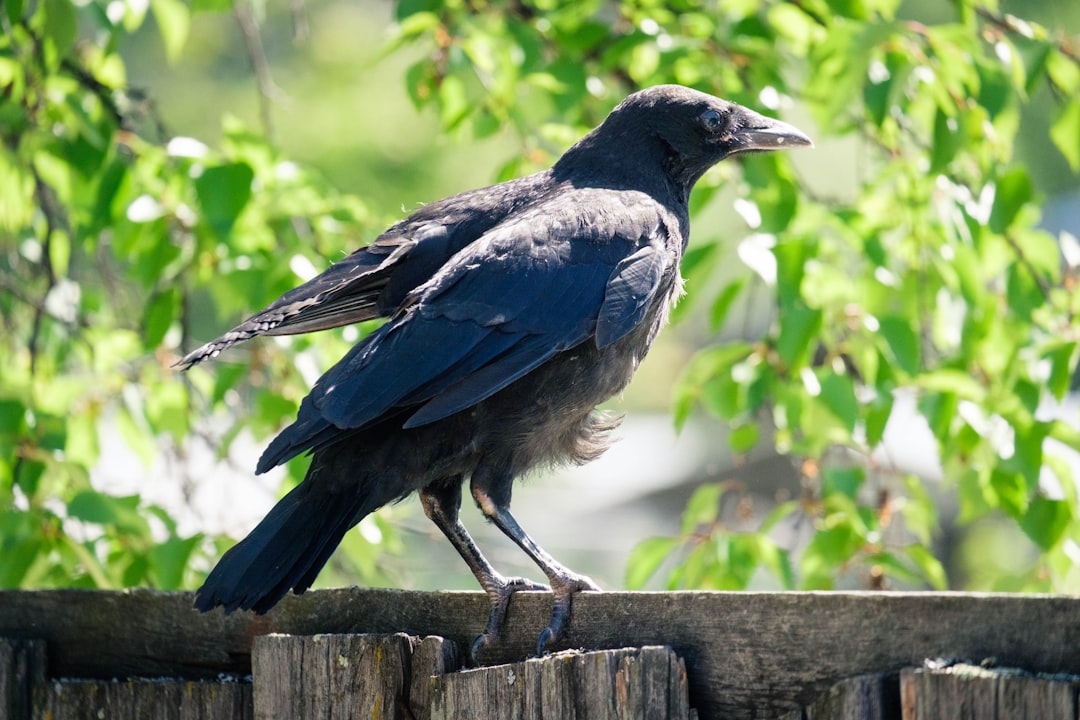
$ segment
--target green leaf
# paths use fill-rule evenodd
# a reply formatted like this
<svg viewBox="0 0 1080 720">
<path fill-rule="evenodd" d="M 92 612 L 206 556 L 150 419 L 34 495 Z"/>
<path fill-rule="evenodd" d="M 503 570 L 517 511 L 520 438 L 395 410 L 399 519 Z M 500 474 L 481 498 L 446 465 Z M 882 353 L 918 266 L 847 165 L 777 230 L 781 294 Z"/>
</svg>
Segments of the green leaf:
<svg viewBox="0 0 1080 720">
<path fill-rule="evenodd" d="M 1011 470 L 1016 470 L 1022 474 L 1029 489 L 1037 487 L 1039 483 L 1039 477 L 1043 464 L 1043 448 L 1044 442 L 1051 430 L 1051 425 L 1046 422 L 1031 422 L 1023 421 L 1014 420 L 1010 422 L 1014 429 L 1014 455 L 1003 465 Z M 1036 387 L 1034 394 L 1034 405 L 1038 404 L 1038 392 Z"/>
<path fill-rule="evenodd" d="M 143 336 L 144 345 L 148 348 L 156 348 L 162 341 L 177 315 L 179 310 L 180 292 L 177 287 L 169 287 L 153 296 L 144 311 L 143 322 L 144 331 Z"/>
<path fill-rule="evenodd" d="M 865 479 L 865 473 L 861 467 L 826 467 L 822 470 L 823 490 L 823 495 L 827 496 L 838 493 L 852 500 L 856 500 L 857 494 Z"/>
<path fill-rule="evenodd" d="M 785 312 L 791 307 L 805 304 L 802 294 L 802 286 L 807 263 L 816 256 L 817 248 L 813 243 L 797 239 L 778 240 L 772 251 L 777 261 L 776 289 L 779 297 L 781 313 Z"/>
<path fill-rule="evenodd" d="M 223 13 L 233 11 L 233 0 L 192 0 L 191 4 L 192 12 L 197 13 L 205 12 L 212 13 Z"/>
<path fill-rule="evenodd" d="M 1023 89 L 1026 94 L 1030 95 L 1035 92 L 1039 83 L 1043 81 L 1046 75 L 1047 62 L 1050 54 L 1054 48 L 1054 44 L 1044 39 L 1036 39 L 1013 35 L 1011 41 L 1022 62 L 1025 75 L 1025 79 Z"/>
<path fill-rule="evenodd" d="M 13 476 L 14 484 L 26 495 L 32 498 L 37 496 L 47 467 L 45 463 L 34 460 L 25 460 L 15 465 Z"/>
<path fill-rule="evenodd" d="M 188 538 L 182 538 L 173 536 L 162 542 L 155 544 L 149 554 L 149 561 L 156 588 L 166 590 L 182 589 L 184 572 L 193 553 L 202 540 L 201 534 Z"/>
<path fill-rule="evenodd" d="M 1033 499 L 1019 523 L 1026 535 L 1045 551 L 1049 551 L 1060 542 L 1069 526 L 1075 518 L 1075 507 L 1065 500 L 1053 500 L 1040 496 Z"/>
<path fill-rule="evenodd" d="M 722 328 L 732 305 L 748 281 L 745 275 L 727 284 L 717 295 L 710 309 L 709 320 L 711 329 L 715 331 Z"/>
<path fill-rule="evenodd" d="M 1062 94 L 1067 97 L 1075 97 L 1080 90 L 1080 68 L 1073 58 L 1062 51 L 1054 49 L 1047 58 L 1047 75 Z"/>
<path fill-rule="evenodd" d="M 163 433 L 168 432 L 178 444 L 182 442 L 189 429 L 189 414 L 187 410 L 188 399 L 186 389 L 179 379 L 175 381 L 159 385 L 154 392 L 147 397 L 146 404 L 146 410 L 147 418 L 156 432 Z"/>
<path fill-rule="evenodd" d="M 957 496 L 959 503 L 958 523 L 962 525 L 970 523 L 987 514 L 997 505 L 993 492 L 989 485 L 989 471 L 966 468 L 961 472 L 957 485 Z"/>
<path fill-rule="evenodd" d="M 998 63 L 977 62 L 974 66 L 979 75 L 978 90 L 978 104 L 985 109 L 991 120 L 996 120 L 1006 110 L 1015 105 L 1016 99 L 1016 85 L 1022 84 L 1021 78 L 1013 77 Z"/>
<path fill-rule="evenodd" d="M 729 372 L 725 372 L 710 379 L 704 386 L 701 393 L 701 401 L 704 408 L 720 419 L 731 422 L 745 413 L 747 409 L 747 396 L 744 386 L 733 378 Z"/>
<path fill-rule="evenodd" d="M 115 524 L 119 518 L 114 498 L 93 490 L 85 490 L 75 495 L 69 502 L 67 508 L 68 516 L 90 523 L 101 525 Z"/>
<path fill-rule="evenodd" d="M 405 87 L 414 106 L 418 109 L 422 108 L 436 96 L 437 79 L 437 71 L 433 64 L 426 58 L 415 63 L 408 68 L 405 75 Z"/>
<path fill-rule="evenodd" d="M 626 69 L 630 77 L 639 83 L 644 83 L 656 72 L 660 62 L 660 53 L 654 41 L 638 43 L 630 52 L 630 57 Z"/>
<path fill-rule="evenodd" d="M 760 428 L 756 422 L 747 422 L 736 426 L 732 428 L 729 438 L 729 444 L 733 451 L 738 454 L 744 454 L 750 450 L 756 445 L 760 438 Z"/>
<path fill-rule="evenodd" d="M 825 0 L 829 8 L 836 16 L 860 20 L 865 19 L 869 16 L 866 5 L 865 0 Z"/>
<path fill-rule="evenodd" d="M 879 317 L 879 333 L 885 341 L 893 359 L 900 368 L 908 374 L 913 376 L 918 374 L 920 365 L 920 345 L 915 331 L 905 319 L 895 316 Z"/>
<path fill-rule="evenodd" d="M 1073 97 L 1070 101 L 1059 107 L 1050 130 L 1050 136 L 1059 150 L 1068 162 L 1070 167 L 1074 173 L 1080 172 L 1080 98 Z"/>
<path fill-rule="evenodd" d="M 227 236 L 236 220 L 251 198 L 254 171 L 247 163 L 229 163 L 205 168 L 194 182 L 195 188 L 205 221 L 219 236 Z"/>
<path fill-rule="evenodd" d="M 74 3 L 69 0 L 45 0 L 44 6 L 45 14 L 45 34 L 51 41 L 59 57 L 67 56 L 73 45 L 77 34 L 77 18 Z"/>
<path fill-rule="evenodd" d="M 782 588 L 786 590 L 795 589 L 795 580 L 789 552 L 781 548 L 767 536 L 759 534 L 754 536 L 756 544 L 756 553 L 759 564 L 768 569 L 779 582 Z"/>
<path fill-rule="evenodd" d="M 4 562 L 0 564 L 0 587 L 8 588 L 21 586 L 34 564 L 47 556 L 50 550 L 46 543 L 26 529 L 17 535 L 13 530 L 14 521 L 22 518 L 31 519 L 28 514 L 21 513 L 17 514 L 8 512 L 0 516 L 0 536 L 6 540 L 2 545 L 4 556 Z"/>
<path fill-rule="evenodd" d="M 687 555 L 685 561 L 675 568 L 669 580 L 669 590 L 677 587 L 694 588 L 702 588 L 715 587 L 715 583 L 711 581 L 720 571 L 718 560 L 720 556 L 718 544 L 726 543 L 726 538 L 710 535 L 693 547 Z"/>
<path fill-rule="evenodd" d="M 450 130 L 456 128 L 470 112 L 471 106 L 468 100 L 464 83 L 461 78 L 456 75 L 449 75 L 443 79 L 439 86 L 438 93 L 440 104 L 440 114 L 442 125 L 445 129 Z"/>
<path fill-rule="evenodd" d="M 67 425 L 68 430 L 65 451 L 65 459 L 85 467 L 93 467 L 100 458 L 100 447 L 98 433 L 98 425 L 101 419 L 98 412 L 86 410 L 78 413 L 74 413 L 68 418 Z"/>
<path fill-rule="evenodd" d="M 180 56 L 189 33 L 190 25 L 190 14 L 185 4 L 180 0 L 150 0 L 160 34 L 161 34 L 166 56 L 170 63 L 176 62 Z"/>
<path fill-rule="evenodd" d="M 4 9 L 8 17 L 9 22 L 13 25 L 18 24 L 21 20 L 24 8 L 24 0 L 4 0 Z"/>
<path fill-rule="evenodd" d="M 756 534 L 744 533 L 727 536 L 727 555 L 722 574 L 723 578 L 716 584 L 720 589 L 729 590 L 745 590 L 762 559 L 762 538 Z"/>
<path fill-rule="evenodd" d="M 904 547 L 903 551 L 912 561 L 918 569 L 923 577 L 935 590 L 944 591 L 948 589 L 948 581 L 944 567 L 941 563 L 925 546 L 915 544 Z"/>
<path fill-rule="evenodd" d="M 719 258 L 723 250 L 721 243 L 713 241 L 696 244 L 691 244 L 681 261 L 680 267 L 683 274 L 689 276 L 694 274 L 701 268 L 711 268 L 713 263 Z"/>
<path fill-rule="evenodd" d="M 957 416 L 959 404 L 959 399 L 956 394 L 949 392 L 931 392 L 923 395 L 918 401 L 918 407 L 920 412 L 926 419 L 935 438 L 945 446 L 949 441 L 954 420 Z"/>
<path fill-rule="evenodd" d="M 433 12 L 427 12 L 421 11 L 409 15 L 401 19 L 396 28 L 397 35 L 402 39 L 411 38 L 431 32 L 438 28 L 440 24 L 439 16 Z"/>
<path fill-rule="evenodd" d="M 761 522 L 759 532 L 764 533 L 770 532 L 775 525 L 800 510 L 800 503 L 794 500 L 778 503 Z"/>
<path fill-rule="evenodd" d="M 764 233 L 781 233 L 789 227 L 798 210 L 799 191 L 793 179 L 780 169 L 783 162 L 778 153 L 765 155 L 747 156 L 744 160 L 744 167 L 748 182 L 752 185 L 751 197 L 760 211 L 761 223 L 757 230 Z"/>
<path fill-rule="evenodd" d="M 1043 305 L 1045 300 L 1040 285 L 1033 276 L 1029 266 L 1017 263 L 1008 267 L 1006 274 L 1006 297 L 1009 307 L 1021 317 L 1030 317 L 1032 312 Z"/>
<path fill-rule="evenodd" d="M 56 451 L 66 448 L 67 438 L 67 417 L 45 412 L 39 411 L 34 414 L 36 436 L 39 448 Z"/>
<path fill-rule="evenodd" d="M 951 118 L 939 108 L 936 114 L 934 125 L 930 172 L 942 172 L 965 145 L 964 138 L 955 126 L 958 122 L 956 118 Z"/>
<path fill-rule="evenodd" d="M 894 398 L 892 393 L 876 393 L 866 413 L 865 426 L 867 446 L 874 449 L 881 441 L 893 408 Z"/>
<path fill-rule="evenodd" d="M 820 399 L 833 415 L 840 420 L 849 433 L 854 433 L 858 412 L 858 404 L 855 394 L 853 380 L 847 375 L 829 371 L 821 381 L 821 388 Z"/>
<path fill-rule="evenodd" d="M 1032 200 L 1034 193 L 1032 182 L 1030 177 L 1025 169 L 1017 166 L 999 178 L 996 184 L 994 200 L 989 220 L 989 227 L 993 232 L 1003 234 L 1011 227 L 1020 211 L 1024 206 Z"/>
<path fill-rule="evenodd" d="M 1043 357 L 1050 361 L 1051 367 L 1050 374 L 1046 385 L 1056 400 L 1062 401 L 1069 387 L 1074 370 L 1073 358 L 1076 353 L 1077 343 L 1073 341 L 1057 344 L 1043 354 Z"/>
<path fill-rule="evenodd" d="M 677 539 L 666 537 L 653 537 L 640 542 L 632 551 L 627 565 L 626 584 L 627 588 L 632 590 L 641 589 L 678 546 Z"/>
<path fill-rule="evenodd" d="M 0 404 L 0 445 L 11 448 L 16 447 L 17 439 L 26 429 L 26 415 L 27 407 L 22 401 L 15 399 L 1 399 Z"/>
<path fill-rule="evenodd" d="M 776 350 L 784 365 L 791 371 L 798 370 L 808 362 L 813 341 L 818 337 L 822 323 L 822 311 L 797 304 L 781 312 L 780 321 L 780 331 L 776 341 Z"/>
<path fill-rule="evenodd" d="M 724 491 L 724 486 L 718 483 L 710 483 L 698 487 L 692 495 L 683 514 L 681 525 L 681 530 L 685 535 L 696 531 L 702 526 L 708 526 L 716 522 L 719 515 L 721 498 Z"/>
<path fill-rule="evenodd" d="M 864 539 L 850 522 L 843 522 L 832 527 L 817 531 L 802 555 L 801 566 L 804 575 L 803 584 L 804 589 L 831 589 L 833 585 L 832 572 L 850 560 L 863 544 Z"/>
<path fill-rule="evenodd" d="M 994 493 L 998 506 L 1017 520 L 1021 520 L 1026 514 L 1028 507 L 1028 486 L 1023 476 L 1017 472 L 1010 472 L 1000 468 L 996 468 L 991 471 L 989 489 Z"/>
<path fill-rule="evenodd" d="M 916 386 L 923 389 L 937 392 L 954 394 L 964 399 L 979 403 L 984 402 L 987 392 L 980 382 L 967 373 L 950 369 L 939 369 L 917 375 L 913 381 Z"/>
<path fill-rule="evenodd" d="M 688 418 L 697 402 L 702 401 L 708 409 L 722 417 L 727 417 L 727 408 L 732 407 L 731 413 L 737 412 L 738 405 L 733 403 L 739 388 L 730 376 L 732 366 L 745 360 L 753 348 L 747 343 L 730 343 L 706 349 L 696 354 L 682 374 L 675 388 L 674 413 L 676 427 L 680 428 Z"/>
</svg>

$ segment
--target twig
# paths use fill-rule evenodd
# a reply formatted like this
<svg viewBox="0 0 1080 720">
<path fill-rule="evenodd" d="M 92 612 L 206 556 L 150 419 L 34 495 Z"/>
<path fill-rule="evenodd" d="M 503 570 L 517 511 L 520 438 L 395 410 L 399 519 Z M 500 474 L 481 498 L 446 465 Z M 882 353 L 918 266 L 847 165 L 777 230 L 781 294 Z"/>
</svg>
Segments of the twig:
<svg viewBox="0 0 1080 720">
<path fill-rule="evenodd" d="M 88 323 L 84 317 L 78 317 L 73 321 L 48 309 L 45 303 L 37 300 L 24 291 L 25 281 L 14 281 L 8 273 L 0 273 L 0 289 L 16 300 L 32 309 L 37 313 L 43 314 L 51 320 L 64 326 L 71 332 L 88 327 Z"/>
<path fill-rule="evenodd" d="M 80 85 L 95 95 L 119 127 L 124 127 L 124 118 L 113 96 L 113 89 L 101 82 L 85 69 L 79 66 L 68 57 L 61 61 L 61 67 L 76 79 Z"/>
<path fill-rule="evenodd" d="M 252 70 L 255 75 L 259 92 L 260 117 L 265 135 L 272 139 L 274 134 L 271 110 L 272 102 L 283 97 L 283 93 L 272 79 L 257 23 L 254 17 L 249 0 L 238 0 L 234 5 L 234 14 L 242 34 Z"/>
<path fill-rule="evenodd" d="M 1007 34 L 1030 38 L 1030 32 L 1011 15 L 1007 14 L 997 14 L 983 7 L 979 7 L 975 9 L 978 16 L 999 30 Z M 1066 37 L 1055 42 L 1056 50 L 1080 66 L 1080 51 L 1074 48 Z"/>
<path fill-rule="evenodd" d="M 30 376 L 35 375 L 38 355 L 40 335 L 46 313 L 45 307 L 47 298 L 58 282 L 51 256 L 51 244 L 54 233 L 62 223 L 54 203 L 55 198 L 52 189 L 42 179 L 35 165 L 31 163 L 30 168 L 34 181 L 34 195 L 45 219 L 46 226 L 41 253 L 41 264 L 45 271 L 47 283 L 42 302 L 34 305 L 35 309 L 31 335 L 28 345 L 30 356 Z"/>
<path fill-rule="evenodd" d="M 1003 236 L 1007 243 L 1014 252 L 1020 263 L 1028 272 L 1037 285 L 1044 300 L 1049 304 L 1051 301 L 1051 288 L 1045 277 L 1039 273 L 1018 243 L 1012 233 L 1006 231 Z"/>
</svg>

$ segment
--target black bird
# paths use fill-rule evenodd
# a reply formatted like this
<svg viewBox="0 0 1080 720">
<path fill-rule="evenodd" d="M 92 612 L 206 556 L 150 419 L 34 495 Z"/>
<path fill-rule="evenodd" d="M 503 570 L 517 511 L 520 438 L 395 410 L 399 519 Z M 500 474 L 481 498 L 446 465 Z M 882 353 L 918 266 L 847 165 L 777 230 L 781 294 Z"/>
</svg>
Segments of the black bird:
<svg viewBox="0 0 1080 720">
<path fill-rule="evenodd" d="M 734 154 L 813 145 L 795 128 L 732 103 L 680 86 L 664 85 L 633 93 L 545 172 L 433 202 L 388 229 L 374 243 L 351 254 L 218 339 L 187 355 L 176 365 L 187 368 L 253 336 L 304 333 L 386 316 L 387 322 L 356 345 L 318 381 L 300 406 L 297 419 L 270 444 L 256 467 L 260 474 L 306 451 L 314 455 L 305 480 L 281 500 L 246 538 L 226 552 L 197 593 L 195 608 L 267 611 L 291 589 L 298 594 L 307 590 L 347 531 L 375 509 L 418 491 L 424 511 L 457 549 L 492 601 L 490 618 L 472 653 L 496 638 L 512 592 L 547 588 L 526 579 L 502 576 L 484 557 L 459 520 L 462 484 L 469 479 L 471 495 L 485 516 L 518 545 L 546 574 L 555 598 L 552 620 L 539 637 L 538 650 L 558 639 L 569 616 L 572 594 L 599 589 L 591 580 L 560 565 L 520 528 L 509 508 L 513 478 L 545 462 L 589 462 L 605 450 L 617 421 L 595 413 L 595 407 L 625 388 L 681 292 L 679 264 L 689 238 L 688 198 L 694 184 L 709 167 Z"/>
</svg>

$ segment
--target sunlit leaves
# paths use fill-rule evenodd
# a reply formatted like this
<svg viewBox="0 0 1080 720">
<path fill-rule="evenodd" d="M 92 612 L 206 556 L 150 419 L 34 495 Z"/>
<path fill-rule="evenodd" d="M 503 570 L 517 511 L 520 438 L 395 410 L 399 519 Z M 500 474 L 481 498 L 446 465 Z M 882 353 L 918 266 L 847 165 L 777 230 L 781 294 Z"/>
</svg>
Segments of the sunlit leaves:
<svg viewBox="0 0 1080 720">
<path fill-rule="evenodd" d="M 663 537 L 653 537 L 640 542 L 633 550 L 627 564 L 626 586 L 631 589 L 641 589 L 656 572 L 678 546 L 678 542 L 675 538 Z"/>
<path fill-rule="evenodd" d="M 161 34 L 166 55 L 171 62 L 175 62 L 179 57 L 187 38 L 190 26 L 190 14 L 185 4 L 180 0 L 150 0 L 150 5 L 154 13 L 158 29 Z"/>
<path fill-rule="evenodd" d="M 1068 162 L 1074 172 L 1080 172 L 1080 99 L 1074 97 L 1058 110 L 1049 134 L 1056 145 Z"/>
<path fill-rule="evenodd" d="M 655 537 L 644 540 L 632 551 L 625 584 L 632 589 L 642 588 L 665 567 L 671 567 L 665 585 L 668 589 L 687 588 L 703 588 L 727 590 L 746 589 L 757 574 L 766 572 L 780 588 L 794 588 L 794 576 L 788 552 L 763 533 L 734 533 L 724 530 L 720 520 L 721 507 L 728 488 L 719 484 L 705 484 L 696 490 L 689 501 L 681 522 L 681 534 L 676 537 Z"/>
<path fill-rule="evenodd" d="M 257 391 L 238 383 L 239 373 L 226 368 L 183 378 L 169 369 L 179 352 L 297 284 L 283 257 L 307 254 L 320 263 L 360 244 L 369 215 L 360 201 L 337 192 L 312 171 L 286 161 L 263 136 L 226 117 L 224 137 L 218 149 L 192 138 L 167 138 L 151 106 L 125 87 L 125 63 L 117 53 L 120 36 L 138 29 L 151 8 L 168 56 L 175 61 L 188 33 L 189 7 L 175 0 L 99 5 L 58 0 L 38 4 L 3 3 L 10 26 L 0 38 L 0 282 L 0 321 L 5 362 L 0 370 L 0 444 L 12 451 L 0 455 L 0 586 L 190 586 L 198 579 L 192 563 L 214 549 L 199 535 L 181 535 L 169 513 L 133 497 L 111 497 L 90 484 L 91 469 L 108 480 L 117 458 L 102 459 L 102 433 L 109 427 L 146 467 L 171 458 L 181 464 L 197 422 L 210 415 L 220 425 L 249 392 L 257 431 L 265 436 L 293 414 L 303 385 L 275 345 L 262 349 L 254 369 Z M 243 426 L 235 424 L 219 438 L 223 455 Z M 226 10 L 230 3 L 202 2 L 196 9 Z M 323 339 L 341 353 L 341 338 Z"/>
<path fill-rule="evenodd" d="M 74 42 L 77 31 L 77 19 L 74 5 L 68 0 L 46 0 L 44 10 L 45 15 L 44 26 L 45 37 L 51 42 L 51 48 L 54 54 L 54 63 L 67 54 Z"/>
<path fill-rule="evenodd" d="M 677 419 L 683 423 L 692 402 L 731 425 L 733 445 L 742 451 L 758 440 L 746 427 L 761 422 L 761 408 L 771 409 L 774 443 L 781 452 L 805 453 L 820 467 L 819 507 L 805 508 L 817 527 L 797 566 L 808 587 L 832 587 L 844 569 L 875 568 L 876 576 L 940 588 L 948 584 L 942 567 L 929 550 L 938 523 L 932 495 L 917 479 L 880 474 L 881 492 L 898 493 L 898 504 L 871 511 L 872 496 L 841 482 L 821 456 L 837 445 L 868 458 L 897 419 L 895 393 L 912 392 L 946 474 L 945 492 L 956 492 L 965 524 L 1003 513 L 1048 555 L 1078 533 L 1073 500 L 1044 494 L 1047 468 L 1067 465 L 1046 441 L 1055 426 L 1035 419 L 1049 400 L 1066 398 L 1076 369 L 1075 306 L 1062 282 L 1061 250 L 1056 239 L 1034 228 L 1040 198 L 1030 172 L 1012 158 L 1023 106 L 1045 84 L 1055 91 L 1052 140 L 1074 169 L 1080 156 L 1080 71 L 1041 27 L 1010 18 L 982 35 L 977 13 L 956 24 L 862 23 L 873 13 L 868 3 L 839 3 L 817 11 L 815 23 L 787 4 L 768 11 L 777 37 L 790 39 L 812 62 L 800 97 L 823 131 L 866 138 L 863 183 L 851 204 L 830 202 L 827 216 L 805 197 L 818 191 L 813 181 L 798 182 L 781 154 L 756 157 L 743 164 L 745 188 L 761 218 L 754 230 L 769 233 L 767 285 L 775 287 L 775 317 L 769 332 L 757 346 L 739 346 L 727 363 L 717 348 L 703 351 L 684 375 L 676 399 Z M 712 325 L 720 329 L 746 281 L 721 284 L 713 302 Z M 704 550 L 696 549 L 685 560 L 701 573 Z M 769 58 L 755 55 L 755 69 L 769 65 Z M 754 12 L 746 3 L 740 19 Z"/>
<path fill-rule="evenodd" d="M 251 186 L 254 175 L 252 168 L 245 163 L 231 163 L 204 168 L 194 181 L 194 186 L 202 211 L 203 217 L 215 233 L 223 237 L 228 235 L 237 218 L 251 197 Z"/>
</svg>

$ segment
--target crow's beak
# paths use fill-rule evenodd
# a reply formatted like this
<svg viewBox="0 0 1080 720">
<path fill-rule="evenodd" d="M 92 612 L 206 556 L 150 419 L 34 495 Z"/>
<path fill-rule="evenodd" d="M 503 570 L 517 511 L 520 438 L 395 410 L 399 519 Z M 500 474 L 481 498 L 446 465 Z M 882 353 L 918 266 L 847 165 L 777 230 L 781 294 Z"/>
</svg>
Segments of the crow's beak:
<svg viewBox="0 0 1080 720">
<path fill-rule="evenodd" d="M 797 147 L 813 147 L 813 141 L 805 134 L 790 124 L 760 115 L 751 111 L 745 111 L 745 120 L 742 128 L 735 133 L 737 140 L 736 146 L 738 152 L 778 150 Z"/>
</svg>

